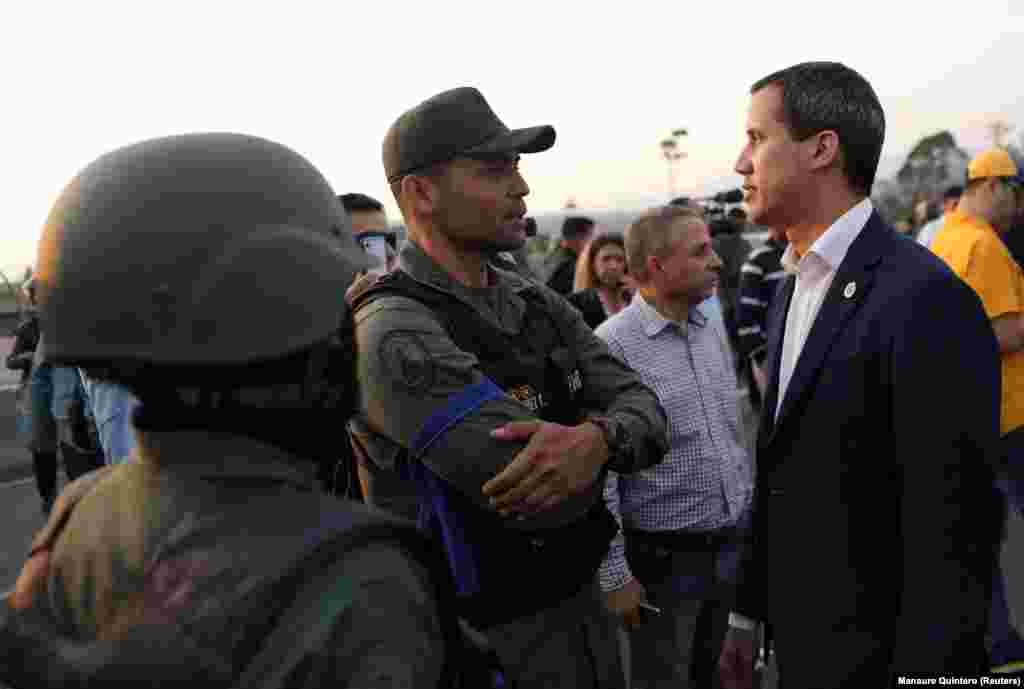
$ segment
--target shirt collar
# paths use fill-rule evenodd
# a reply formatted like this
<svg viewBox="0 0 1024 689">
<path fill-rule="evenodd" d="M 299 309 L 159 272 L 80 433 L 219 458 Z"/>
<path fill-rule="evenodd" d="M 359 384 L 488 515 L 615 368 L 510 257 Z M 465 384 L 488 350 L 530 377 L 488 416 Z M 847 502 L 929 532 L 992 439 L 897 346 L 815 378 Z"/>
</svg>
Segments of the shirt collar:
<svg viewBox="0 0 1024 689">
<path fill-rule="evenodd" d="M 634 295 L 631 304 L 636 310 L 645 334 L 649 337 L 654 337 L 666 328 L 672 326 L 680 327 L 685 330 L 685 324 L 681 325 L 677 322 L 667 319 L 645 300 L 638 290 Z M 686 324 L 692 324 L 700 328 L 705 326 L 707 318 L 698 305 L 690 308 Z"/>
<path fill-rule="evenodd" d="M 874 210 L 873 204 L 869 198 L 865 198 L 837 219 L 811 246 L 804 257 L 798 257 L 792 242 L 786 249 L 781 259 L 784 269 L 790 273 L 799 272 L 803 259 L 813 254 L 817 258 L 827 264 L 829 270 L 833 271 L 838 269 L 853 243 L 866 225 Z"/>
</svg>

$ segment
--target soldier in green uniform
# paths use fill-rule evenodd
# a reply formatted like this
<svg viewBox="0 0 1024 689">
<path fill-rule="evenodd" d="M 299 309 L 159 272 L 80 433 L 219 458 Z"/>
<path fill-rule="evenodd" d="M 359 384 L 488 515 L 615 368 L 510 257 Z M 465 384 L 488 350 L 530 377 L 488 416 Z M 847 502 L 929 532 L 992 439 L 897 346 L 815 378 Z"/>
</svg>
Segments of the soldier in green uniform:
<svg viewBox="0 0 1024 689">
<path fill-rule="evenodd" d="M 618 527 L 600 497 L 607 467 L 627 474 L 660 462 L 667 448 L 666 417 L 654 393 L 608 351 L 572 306 L 550 289 L 492 265 L 490 256 L 522 247 L 526 237 L 524 197 L 530 192 L 518 169 L 519 154 L 543 151 L 554 144 L 555 131 L 548 126 L 509 130 L 474 88 L 459 88 L 435 96 L 399 116 L 383 142 L 384 170 L 404 217 L 410 242 L 400 253 L 398 270 L 380 279 L 354 300 L 359 377 L 363 384 L 359 421 L 371 460 L 417 483 L 420 496 L 420 525 L 436 535 L 445 548 L 460 595 L 460 615 L 489 638 L 509 678 L 518 688 L 622 686 L 621 669 L 613 666 L 617 652 L 595 584 L 595 574 Z"/>
<path fill-rule="evenodd" d="M 344 210 L 320 173 L 305 159 L 276 143 L 237 134 L 200 134 L 158 139 L 120 149 L 93 162 L 65 189 L 42 231 L 38 264 L 41 313 L 49 358 L 127 386 L 142 402 L 133 419 L 138 441 L 138 461 L 102 468 L 67 486 L 35 543 L 0 626 L 0 681 L 15 686 L 445 687 L 447 639 L 456 638 L 442 622 L 437 571 L 447 576 L 440 553 L 431 569 L 430 544 L 415 528 L 351 502 L 343 503 L 318 491 L 316 462 L 330 458 L 337 444 L 337 418 L 349 415 L 355 398 L 351 324 L 341 295 L 367 260 L 354 244 Z"/>
</svg>

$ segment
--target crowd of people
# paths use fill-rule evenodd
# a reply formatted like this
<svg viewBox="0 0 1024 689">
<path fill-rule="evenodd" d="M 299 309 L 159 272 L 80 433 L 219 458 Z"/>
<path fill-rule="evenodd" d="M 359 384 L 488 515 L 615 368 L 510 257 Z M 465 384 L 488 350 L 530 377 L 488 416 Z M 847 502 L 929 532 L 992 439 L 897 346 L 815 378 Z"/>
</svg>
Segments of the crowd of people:
<svg viewBox="0 0 1024 689">
<path fill-rule="evenodd" d="M 736 172 L 744 177 L 745 208 L 714 217 L 685 197 L 643 213 L 620 234 L 577 214 L 565 220 L 558 245 L 536 272 L 522 251 L 531 229 L 519 159 L 555 145 L 554 127 L 508 128 L 475 87 L 445 90 L 397 116 L 382 142 L 382 166 L 408 234 L 400 244 L 379 200 L 361 193 L 337 194 L 314 166 L 282 144 L 240 134 L 186 134 L 129 145 L 94 160 L 66 187 L 43 227 L 31 297 L 34 305 L 6 365 L 23 373 L 19 402 L 47 522 L 36 537 L 0 623 L 0 680 L 13 687 L 117 685 L 287 687 L 752 687 L 769 648 L 783 689 L 884 687 L 906 678 L 971 677 L 1024 670 L 1024 645 L 1010 621 L 999 554 L 1010 509 L 1024 509 L 1024 274 L 1004 239 L 1024 214 L 1024 179 L 1005 150 L 987 150 L 970 163 L 965 188 L 947 191 L 945 213 L 911 240 L 888 225 L 869 199 L 885 135 L 885 115 L 871 84 L 844 64 L 797 64 L 754 82 Z M 769 229 L 768 242 L 753 248 L 742 231 L 748 221 Z M 56 468 L 62 461 L 70 483 L 57 495 Z M 741 404 L 758 409 L 756 428 L 747 427 Z"/>
</svg>

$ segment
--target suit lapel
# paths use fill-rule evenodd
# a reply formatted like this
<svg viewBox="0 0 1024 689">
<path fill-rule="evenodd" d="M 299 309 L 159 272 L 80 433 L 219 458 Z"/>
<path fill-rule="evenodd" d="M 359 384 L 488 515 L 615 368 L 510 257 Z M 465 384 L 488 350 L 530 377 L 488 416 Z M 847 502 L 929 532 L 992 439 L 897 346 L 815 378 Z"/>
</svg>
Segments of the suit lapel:
<svg viewBox="0 0 1024 689">
<path fill-rule="evenodd" d="M 773 305 L 766 325 L 767 329 L 766 374 L 767 384 L 762 405 L 759 437 L 768 438 L 774 426 L 779 387 L 779 366 L 786 319 L 795 287 L 795 276 L 790 274 L 780 286 L 773 301 Z"/>
<path fill-rule="evenodd" d="M 864 229 L 853 243 L 834 277 L 805 342 L 789 382 L 783 402 L 770 437 L 775 435 L 817 377 L 833 344 L 870 290 L 877 265 L 881 257 L 881 245 L 886 236 L 886 228 L 877 214 L 873 213 Z M 786 326 L 783 319 L 782 330 Z M 777 372 L 774 377 L 777 383 Z"/>
</svg>

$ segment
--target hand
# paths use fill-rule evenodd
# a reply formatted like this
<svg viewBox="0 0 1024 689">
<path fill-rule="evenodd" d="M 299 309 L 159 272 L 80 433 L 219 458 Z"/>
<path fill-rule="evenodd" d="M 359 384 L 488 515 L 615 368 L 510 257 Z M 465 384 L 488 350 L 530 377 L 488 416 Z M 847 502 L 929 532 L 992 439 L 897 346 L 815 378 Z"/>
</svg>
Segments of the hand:
<svg viewBox="0 0 1024 689">
<path fill-rule="evenodd" d="M 25 563 L 17 579 L 14 590 L 10 592 L 7 603 L 12 610 L 22 610 L 30 607 L 39 592 L 43 589 L 48 577 L 50 560 L 50 549 L 45 549 L 31 555 Z"/>
<path fill-rule="evenodd" d="M 640 582 L 634 578 L 629 580 L 627 584 L 622 588 L 604 593 L 605 605 L 609 612 L 619 619 L 627 626 L 635 626 L 642 622 L 639 604 L 645 599 L 646 593 L 644 588 Z"/>
<path fill-rule="evenodd" d="M 754 632 L 730 627 L 725 638 L 719 660 L 720 682 L 722 689 L 753 689 L 754 641 Z"/>
<path fill-rule="evenodd" d="M 483 486 L 483 493 L 491 498 L 491 504 L 503 514 L 510 512 L 536 512 L 552 508 L 567 497 L 584 492 L 595 482 L 608 458 L 608 449 L 601 429 L 590 423 L 569 427 L 558 424 L 538 421 L 512 422 L 491 432 L 492 437 L 504 440 L 528 440 L 527 444 L 504 470 Z"/>
</svg>

